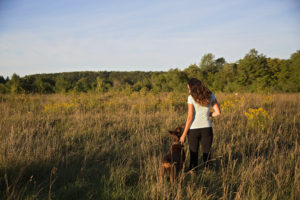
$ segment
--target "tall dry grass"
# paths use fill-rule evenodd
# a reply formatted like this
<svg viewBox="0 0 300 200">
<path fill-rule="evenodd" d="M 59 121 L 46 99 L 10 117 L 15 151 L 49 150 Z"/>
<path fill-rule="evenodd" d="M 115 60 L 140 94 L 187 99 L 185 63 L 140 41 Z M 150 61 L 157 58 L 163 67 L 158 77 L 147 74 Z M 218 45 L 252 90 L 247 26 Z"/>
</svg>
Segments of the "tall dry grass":
<svg viewBox="0 0 300 200">
<path fill-rule="evenodd" d="M 142 94 L 134 93 L 130 95 L 121 93 L 108 93 L 103 95 L 98 94 L 62 95 L 0 95 L 0 199 L 7 199 L 200 199 L 300 199 L 300 150 L 299 146 L 300 110 L 300 94 L 277 94 L 273 95 L 251 94 L 215 94 L 223 111 L 221 116 L 213 119 L 214 140 L 212 149 L 213 157 L 210 168 L 204 168 L 201 162 L 199 172 L 191 175 L 183 173 L 172 186 L 166 178 L 160 180 L 159 171 L 161 157 L 168 152 L 171 141 L 167 132 L 185 121 L 187 113 L 187 93 Z"/>
</svg>

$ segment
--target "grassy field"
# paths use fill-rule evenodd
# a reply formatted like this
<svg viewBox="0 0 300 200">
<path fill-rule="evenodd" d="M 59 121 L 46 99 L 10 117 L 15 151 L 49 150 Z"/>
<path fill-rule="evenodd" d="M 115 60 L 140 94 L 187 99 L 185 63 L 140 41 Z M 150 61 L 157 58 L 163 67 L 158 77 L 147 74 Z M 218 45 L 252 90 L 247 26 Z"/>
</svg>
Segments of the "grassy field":
<svg viewBox="0 0 300 200">
<path fill-rule="evenodd" d="M 167 178 L 160 179 L 159 172 L 161 157 L 168 152 L 171 142 L 167 132 L 185 122 L 187 111 L 187 93 L 137 94 L 107 93 L 103 94 L 7 95 L 0 95 L 0 199 L 168 199 L 300 199 L 300 139 L 299 135 L 300 125 L 300 94 L 276 94 L 272 95 L 252 94 L 215 94 L 222 108 L 222 115 L 213 119 L 214 140 L 212 149 L 213 155 L 212 166 L 208 168 L 201 167 L 200 171 L 191 175 L 182 173 L 174 185 L 170 184 Z M 185 148 L 188 153 L 188 146 L 186 142 Z M 189 155 L 185 167 L 189 164 Z"/>
</svg>

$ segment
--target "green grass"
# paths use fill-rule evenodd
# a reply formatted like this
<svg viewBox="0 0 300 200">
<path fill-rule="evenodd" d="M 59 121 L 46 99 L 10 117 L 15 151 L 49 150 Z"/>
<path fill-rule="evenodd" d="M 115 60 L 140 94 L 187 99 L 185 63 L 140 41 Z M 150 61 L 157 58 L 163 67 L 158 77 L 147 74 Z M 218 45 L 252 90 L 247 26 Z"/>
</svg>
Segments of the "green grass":
<svg viewBox="0 0 300 200">
<path fill-rule="evenodd" d="M 183 93 L 139 94 L 135 93 L 128 95 L 113 93 L 106 94 L 56 95 L 0 95 L 0 199 L 167 199 L 300 199 L 300 149 L 299 145 L 300 115 L 300 94 L 277 94 L 269 96 L 258 94 L 240 94 L 236 96 L 227 94 L 215 94 L 223 110 L 221 117 L 213 119 L 214 140 L 212 149 L 213 157 L 211 168 L 203 168 L 197 173 L 192 175 L 182 174 L 174 185 L 171 185 L 166 177 L 162 180 L 159 175 L 161 157 L 168 152 L 171 142 L 167 132 L 185 122 L 187 113 L 187 94 Z M 245 114 L 251 108 L 263 108 L 273 119 L 265 120 L 260 117 L 250 119 Z M 186 167 L 189 163 L 189 158 L 187 154 Z M 186 142 L 185 149 L 188 153 L 188 146 Z"/>
</svg>

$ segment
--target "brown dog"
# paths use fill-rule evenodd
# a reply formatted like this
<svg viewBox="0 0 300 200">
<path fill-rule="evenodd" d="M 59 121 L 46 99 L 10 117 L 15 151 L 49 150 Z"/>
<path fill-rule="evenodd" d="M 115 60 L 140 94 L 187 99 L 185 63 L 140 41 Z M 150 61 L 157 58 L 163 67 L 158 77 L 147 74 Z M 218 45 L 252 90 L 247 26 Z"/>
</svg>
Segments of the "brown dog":
<svg viewBox="0 0 300 200">
<path fill-rule="evenodd" d="M 166 172 L 170 173 L 169 174 L 171 183 L 173 183 L 175 179 L 179 173 L 182 169 L 185 161 L 185 152 L 183 148 L 184 147 L 179 141 L 180 138 L 183 133 L 185 125 L 183 123 L 182 125 L 178 127 L 173 131 L 169 131 L 171 137 L 173 138 L 173 142 L 171 147 L 169 153 L 165 155 L 162 159 L 162 178 Z"/>
</svg>

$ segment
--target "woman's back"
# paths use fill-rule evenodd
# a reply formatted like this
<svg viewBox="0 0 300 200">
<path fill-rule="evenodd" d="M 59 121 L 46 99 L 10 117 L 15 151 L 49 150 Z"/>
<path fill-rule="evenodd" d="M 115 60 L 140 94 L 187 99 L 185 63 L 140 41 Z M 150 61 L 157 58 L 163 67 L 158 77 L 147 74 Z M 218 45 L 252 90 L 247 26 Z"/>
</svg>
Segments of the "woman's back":
<svg viewBox="0 0 300 200">
<path fill-rule="evenodd" d="M 211 95 L 211 99 L 210 103 L 205 106 L 201 106 L 200 104 L 196 103 L 192 96 L 190 94 L 188 97 L 188 103 L 193 105 L 194 109 L 193 116 L 193 120 L 190 129 L 204 128 L 211 127 L 212 127 L 212 125 L 209 119 L 209 114 L 211 103 L 212 102 L 216 99 L 213 93 Z"/>
</svg>

